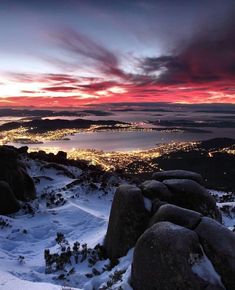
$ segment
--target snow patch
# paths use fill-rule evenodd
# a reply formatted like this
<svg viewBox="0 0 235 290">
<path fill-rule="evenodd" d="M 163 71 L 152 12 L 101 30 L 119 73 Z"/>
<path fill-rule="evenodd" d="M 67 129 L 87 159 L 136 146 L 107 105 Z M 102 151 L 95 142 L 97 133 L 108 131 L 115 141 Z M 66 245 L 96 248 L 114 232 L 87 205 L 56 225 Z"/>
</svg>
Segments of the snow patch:
<svg viewBox="0 0 235 290">
<path fill-rule="evenodd" d="M 38 282 L 32 282 L 20 279 L 8 273 L 1 271 L 0 272 L 0 290 L 30 290 L 28 289 L 33 290 L 62 290 L 61 286 L 54 285 L 50 283 Z M 68 288 L 67 289 L 72 290 L 81 290 L 83 289 L 75 288 L 70 288 L 72 287 Z M 66 290 L 66 289 L 65 287 L 64 290 Z"/>
<path fill-rule="evenodd" d="M 151 212 L 152 206 L 152 201 L 149 199 L 145 197 L 144 196 L 144 201 L 145 209 L 150 212 Z"/>
<path fill-rule="evenodd" d="M 205 281 L 206 281 L 214 285 L 218 285 L 223 286 L 222 281 L 221 283 L 221 278 L 214 268 L 211 262 L 205 254 L 202 247 L 201 247 L 203 254 L 203 255 L 192 267 L 192 269 L 193 273 L 194 273 Z"/>
<path fill-rule="evenodd" d="M 126 256 L 123 257 L 119 259 L 119 261 L 118 265 L 114 267 L 111 271 L 106 271 L 102 274 L 99 276 L 93 278 L 88 282 L 84 285 L 83 289 L 86 290 L 92 290 L 101 288 L 107 286 L 107 281 L 110 281 L 111 277 L 116 274 L 114 273 L 117 272 L 123 272 L 125 273 L 121 275 L 121 279 L 108 288 L 106 288 L 110 290 L 113 289 L 119 289 L 119 287 L 124 290 L 133 290 L 129 283 L 130 282 L 131 266 L 132 261 L 133 257 L 134 248 L 130 249 Z"/>
</svg>

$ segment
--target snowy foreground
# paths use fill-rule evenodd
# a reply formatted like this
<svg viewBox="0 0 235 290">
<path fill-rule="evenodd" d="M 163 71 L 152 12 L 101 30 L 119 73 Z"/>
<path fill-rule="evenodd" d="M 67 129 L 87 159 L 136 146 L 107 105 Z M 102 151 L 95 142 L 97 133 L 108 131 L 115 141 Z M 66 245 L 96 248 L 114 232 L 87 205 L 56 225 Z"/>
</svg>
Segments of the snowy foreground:
<svg viewBox="0 0 235 290">
<path fill-rule="evenodd" d="M 102 243 L 106 232 L 111 204 L 115 188 L 111 182 L 105 188 L 99 184 L 91 184 L 85 181 L 67 186 L 76 180 L 65 176 L 60 170 L 52 168 L 44 168 L 44 162 L 31 160 L 27 162 L 29 174 L 35 178 L 38 198 L 33 203 L 34 213 L 24 210 L 10 217 L 0 216 L 0 289 L 19 290 L 23 290 L 27 289 L 34 290 L 56 290 L 83 289 L 87 290 L 98 289 L 118 289 L 121 285 L 121 289 L 126 290 L 132 289 L 128 283 L 131 267 L 132 255 L 133 249 L 126 256 L 120 259 L 120 263 L 113 267 L 112 270 L 101 271 L 110 262 L 107 260 L 98 261 L 92 268 L 86 260 L 77 264 L 71 265 L 67 270 L 69 273 L 70 268 L 74 266 L 74 271 L 65 279 L 58 279 L 59 272 L 45 273 L 44 249 L 48 249 L 53 253 L 58 252 L 60 247 L 55 239 L 58 232 L 63 233 L 67 241 L 71 244 L 78 241 L 82 244 L 87 243 L 88 247 L 93 248 L 97 243 Z M 235 217 L 229 209 L 235 205 L 234 201 L 217 203 L 219 207 L 227 206 L 228 211 L 223 211 L 223 221 L 225 225 L 232 229 L 235 223 Z M 57 204 L 51 204 L 45 196 L 51 196 L 55 194 L 59 194 L 57 197 L 59 201 Z M 68 167 L 66 168 L 78 178 L 83 172 L 77 168 Z M 211 191 L 212 194 L 217 196 L 219 201 L 226 193 Z M 102 274 L 99 275 L 90 275 L 93 267 Z M 119 272 L 123 273 L 118 280 L 114 278 L 115 274 Z"/>
</svg>

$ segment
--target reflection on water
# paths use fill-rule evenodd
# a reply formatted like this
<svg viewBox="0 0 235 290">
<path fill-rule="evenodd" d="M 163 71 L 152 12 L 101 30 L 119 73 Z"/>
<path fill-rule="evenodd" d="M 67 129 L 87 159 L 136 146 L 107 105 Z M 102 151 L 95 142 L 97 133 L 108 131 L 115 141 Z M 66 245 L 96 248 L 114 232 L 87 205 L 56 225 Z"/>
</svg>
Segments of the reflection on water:
<svg viewBox="0 0 235 290">
<path fill-rule="evenodd" d="M 186 132 L 169 132 L 147 131 L 113 132 L 108 131 L 106 132 L 88 132 L 78 133 L 73 136 L 69 136 L 70 140 L 47 141 L 43 144 L 32 144 L 26 145 L 32 148 L 39 148 L 41 149 L 50 147 L 54 147 L 58 150 L 68 151 L 79 148 L 84 149 L 94 149 L 108 151 L 126 151 L 151 148 L 156 146 L 156 144 L 173 142 L 174 141 L 193 141 L 204 140 L 217 137 L 232 137 L 234 134 L 234 129 L 215 129 L 213 133 L 198 134 Z M 23 145 L 17 144 L 11 144 L 18 147 Z"/>
<path fill-rule="evenodd" d="M 21 117 L 16 117 L 6 116 L 4 117 L 0 116 L 0 125 L 4 124 L 5 123 L 13 122 L 14 121 L 18 121 L 22 119 Z"/>
<path fill-rule="evenodd" d="M 78 133 L 73 136 L 69 136 L 70 140 L 47 141 L 43 144 L 30 144 L 29 147 L 34 148 L 36 147 L 41 149 L 50 147 L 52 149 L 68 151 L 79 148 L 84 149 L 94 149 L 108 151 L 124 151 L 153 148 L 160 143 L 167 143 L 175 141 L 193 141 L 204 140 L 219 137 L 227 137 L 234 138 L 235 134 L 235 128 L 202 128 L 213 132 L 211 133 L 198 133 L 167 131 L 131 131 L 113 132 L 109 131 L 95 132 L 87 133 L 89 132 Z M 131 122 L 146 122 L 142 124 L 138 124 L 145 128 L 154 126 L 148 124 L 148 121 L 165 120 L 193 120 L 199 122 L 203 122 L 209 120 L 218 120 L 218 114 L 213 113 L 189 112 L 177 109 L 179 110 L 168 112 L 137 111 L 123 112 L 115 112 L 111 115 L 107 116 L 84 116 L 83 119 L 98 120 L 113 120 Z M 63 116 L 57 117 L 53 116 L 48 119 L 63 119 L 74 120 L 72 119 L 82 118 L 78 116 Z M 20 144 L 12 144 L 16 147 L 23 146 Z M 221 112 L 219 116 L 228 116 Z M 0 118 L 3 122 L 5 122 L 4 118 Z M 12 118 L 6 117 L 12 120 L 17 118 Z"/>
</svg>

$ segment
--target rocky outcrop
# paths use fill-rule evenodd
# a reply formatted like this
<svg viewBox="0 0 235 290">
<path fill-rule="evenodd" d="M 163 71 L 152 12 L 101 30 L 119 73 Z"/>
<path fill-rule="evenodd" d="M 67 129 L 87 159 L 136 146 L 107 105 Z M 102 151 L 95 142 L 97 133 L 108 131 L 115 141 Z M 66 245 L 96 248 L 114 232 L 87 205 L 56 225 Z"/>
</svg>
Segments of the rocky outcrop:
<svg viewBox="0 0 235 290">
<path fill-rule="evenodd" d="M 111 260 L 118 258 L 125 255 L 135 244 L 140 235 L 143 233 L 147 226 L 147 212 L 144 205 L 144 200 L 140 189 L 135 186 L 131 185 L 121 185 L 117 190 L 114 197 L 111 210 L 107 232 L 104 245 L 108 256 Z"/>
<path fill-rule="evenodd" d="M 163 181 L 167 179 L 187 179 L 195 181 L 198 183 L 202 185 L 204 184 L 204 181 L 201 175 L 197 173 L 189 171 L 183 170 L 166 170 L 168 171 L 157 172 L 153 174 L 153 179 L 160 181 Z"/>
<path fill-rule="evenodd" d="M 162 182 L 154 180 L 148 180 L 144 182 L 138 187 L 131 185 L 123 185 L 118 188 L 115 194 L 112 206 L 109 222 L 108 229 L 105 240 L 105 246 L 107 251 L 108 257 L 112 259 L 122 257 L 133 245 L 146 228 L 148 223 L 153 224 L 160 221 L 169 221 L 182 226 L 192 229 L 200 222 L 201 216 L 209 216 L 221 222 L 221 214 L 217 207 L 214 199 L 204 187 L 192 179 L 198 180 L 202 183 L 202 177 L 196 173 L 185 171 L 178 171 L 160 172 L 161 178 L 166 180 Z M 148 202 L 148 209 L 150 213 L 147 215 L 143 205 L 146 204 L 146 197 Z M 177 177 L 177 179 L 165 179 L 170 177 Z M 182 179 L 186 176 L 192 178 L 190 179 Z M 176 205 L 175 207 L 166 204 L 171 204 Z"/>
<path fill-rule="evenodd" d="M 35 188 L 33 179 L 28 175 L 24 168 L 20 165 L 18 165 L 15 169 L 9 168 L 8 167 L 8 172 L 7 172 L 9 177 L 5 179 L 9 184 L 13 191 L 16 198 L 22 201 L 27 201 L 35 199 L 36 195 L 35 192 Z"/>
<path fill-rule="evenodd" d="M 170 179 L 163 182 L 168 187 L 172 194 L 171 204 L 172 203 L 181 207 L 193 210 L 198 212 L 205 216 L 208 216 L 217 220 L 221 222 L 221 214 L 217 208 L 215 200 L 208 192 L 205 188 L 196 182 L 192 180 L 186 179 Z"/>
<path fill-rule="evenodd" d="M 167 221 L 184 227 L 189 229 L 193 229 L 200 223 L 202 216 L 202 215 L 197 212 L 179 207 L 174 205 L 168 204 L 164 205 L 163 204 L 151 219 L 149 225 L 151 226 L 156 223 L 163 221 Z"/>
<path fill-rule="evenodd" d="M 18 151 L 14 147 L 8 146 L 2 146 L 0 149 L 0 181 L 4 181 L 7 185 L 7 190 L 5 185 L 3 192 L 6 192 L 1 195 L 6 197 L 6 200 L 11 200 L 14 205 L 11 207 L 9 203 L 4 203 L 5 210 L 0 210 L 0 214 L 12 213 L 19 209 L 19 204 L 17 200 L 26 201 L 32 200 L 36 197 L 36 193 L 34 184 L 33 180 L 26 171 L 25 165 L 19 160 L 18 155 Z M 8 192 L 8 194 L 5 193 Z"/>
<path fill-rule="evenodd" d="M 214 274 L 214 280 L 211 281 L 196 274 L 193 267 L 202 260 L 204 255 L 196 233 L 188 229 L 173 224 L 168 222 L 161 222 L 154 225 L 143 234 L 138 241 L 135 248 L 132 267 L 131 284 L 135 290 L 173 290 L 177 289 L 184 290 L 194 290 L 209 289 L 220 290 L 225 289 L 216 278 Z"/>
<path fill-rule="evenodd" d="M 228 290 L 235 289 L 235 235 L 234 233 L 215 221 L 209 218 L 204 217 L 198 226 L 195 230 L 199 237 L 204 250 L 206 254 L 213 264 L 216 270 L 220 275 L 224 284 Z"/>
<path fill-rule="evenodd" d="M 49 153 L 44 152 L 46 151 L 41 150 L 37 151 L 28 153 L 28 156 L 33 159 L 44 161 L 51 163 L 55 163 L 64 165 L 69 166 L 73 166 L 77 167 L 81 169 L 87 170 L 91 168 L 94 168 L 94 166 L 90 165 L 89 164 L 87 161 L 83 160 L 78 160 L 68 159 L 67 157 L 67 153 L 63 151 L 59 151 L 57 154 Z M 18 149 L 19 150 L 22 148 Z"/>
<path fill-rule="evenodd" d="M 152 219 L 152 226 L 144 232 L 137 242 L 135 247 L 132 268 L 131 282 L 134 290 L 143 290 L 148 289 L 152 290 L 195 289 L 217 290 L 222 289 L 233 290 L 235 286 L 234 274 L 235 264 L 235 257 L 234 253 L 235 245 L 235 234 L 216 221 L 210 218 L 202 217 L 196 212 L 179 208 L 172 205 L 163 205 Z M 190 244 L 193 236 L 194 243 Z M 192 248 L 187 246 L 192 244 Z M 180 224 L 184 226 L 176 225 Z"/>
<path fill-rule="evenodd" d="M 161 182 L 154 180 L 147 180 L 140 185 L 140 187 L 144 196 L 152 200 L 156 199 L 156 198 L 161 200 L 164 201 L 170 201 L 172 196 L 171 192 L 169 190 L 165 184 Z"/>
<path fill-rule="evenodd" d="M 8 183 L 4 181 L 0 181 L 0 214 L 3 215 L 10 214 L 16 212 L 20 209 L 20 205 L 13 193 Z"/>
<path fill-rule="evenodd" d="M 172 175 L 172 170 L 169 174 L 165 171 L 162 181 L 149 180 L 141 184 L 139 188 L 132 185 L 124 185 L 119 187 L 115 193 L 110 216 L 109 223 L 104 245 L 108 256 L 111 260 L 125 255 L 130 248 L 135 246 L 132 266 L 131 283 L 134 290 L 173 290 L 177 289 L 184 290 L 220 290 L 224 289 L 233 290 L 235 286 L 234 281 L 235 274 L 234 270 L 235 260 L 234 252 L 235 244 L 235 234 L 221 225 L 221 215 L 214 199 L 204 187 L 197 182 L 202 183 L 202 178 L 192 173 L 188 174 L 189 179 L 185 179 L 186 173 L 180 176 L 180 171 Z"/>
</svg>

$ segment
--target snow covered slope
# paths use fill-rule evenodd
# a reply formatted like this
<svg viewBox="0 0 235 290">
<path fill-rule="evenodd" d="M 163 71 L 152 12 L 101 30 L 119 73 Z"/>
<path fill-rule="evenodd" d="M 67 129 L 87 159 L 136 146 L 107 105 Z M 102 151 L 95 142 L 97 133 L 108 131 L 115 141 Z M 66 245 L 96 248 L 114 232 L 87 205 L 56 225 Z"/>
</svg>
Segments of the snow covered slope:
<svg viewBox="0 0 235 290">
<path fill-rule="evenodd" d="M 83 289 L 87 290 L 98 289 L 116 289 L 120 286 L 125 290 L 131 289 L 128 283 L 133 249 L 129 252 L 127 256 L 120 259 L 120 263 L 108 271 L 109 261 L 105 260 L 99 261 L 92 267 L 86 258 L 83 262 L 66 266 L 65 271 L 61 271 L 46 273 L 44 250 L 49 249 L 51 253 L 57 253 L 62 249 L 55 239 L 58 233 L 62 233 L 70 245 L 77 241 L 91 248 L 103 241 L 107 226 L 110 209 L 115 187 L 112 183 L 104 185 L 79 178 L 87 173 L 75 168 L 67 166 L 65 172 L 60 168 L 48 167 L 46 163 L 41 161 L 26 160 L 29 174 L 35 178 L 38 198 L 32 204 L 27 206 L 18 213 L 9 217 L 0 216 L 0 289 L 8 290 L 32 290 Z M 234 216 L 224 213 L 224 220 L 227 226 L 232 228 L 235 223 Z M 218 199 L 225 193 L 212 192 Z M 66 170 L 70 171 L 75 178 L 68 177 Z M 231 202 L 224 205 L 232 206 L 235 202 Z M 223 207 L 224 203 L 220 201 L 219 206 Z M 59 274 L 70 273 L 64 276 Z"/>
</svg>

